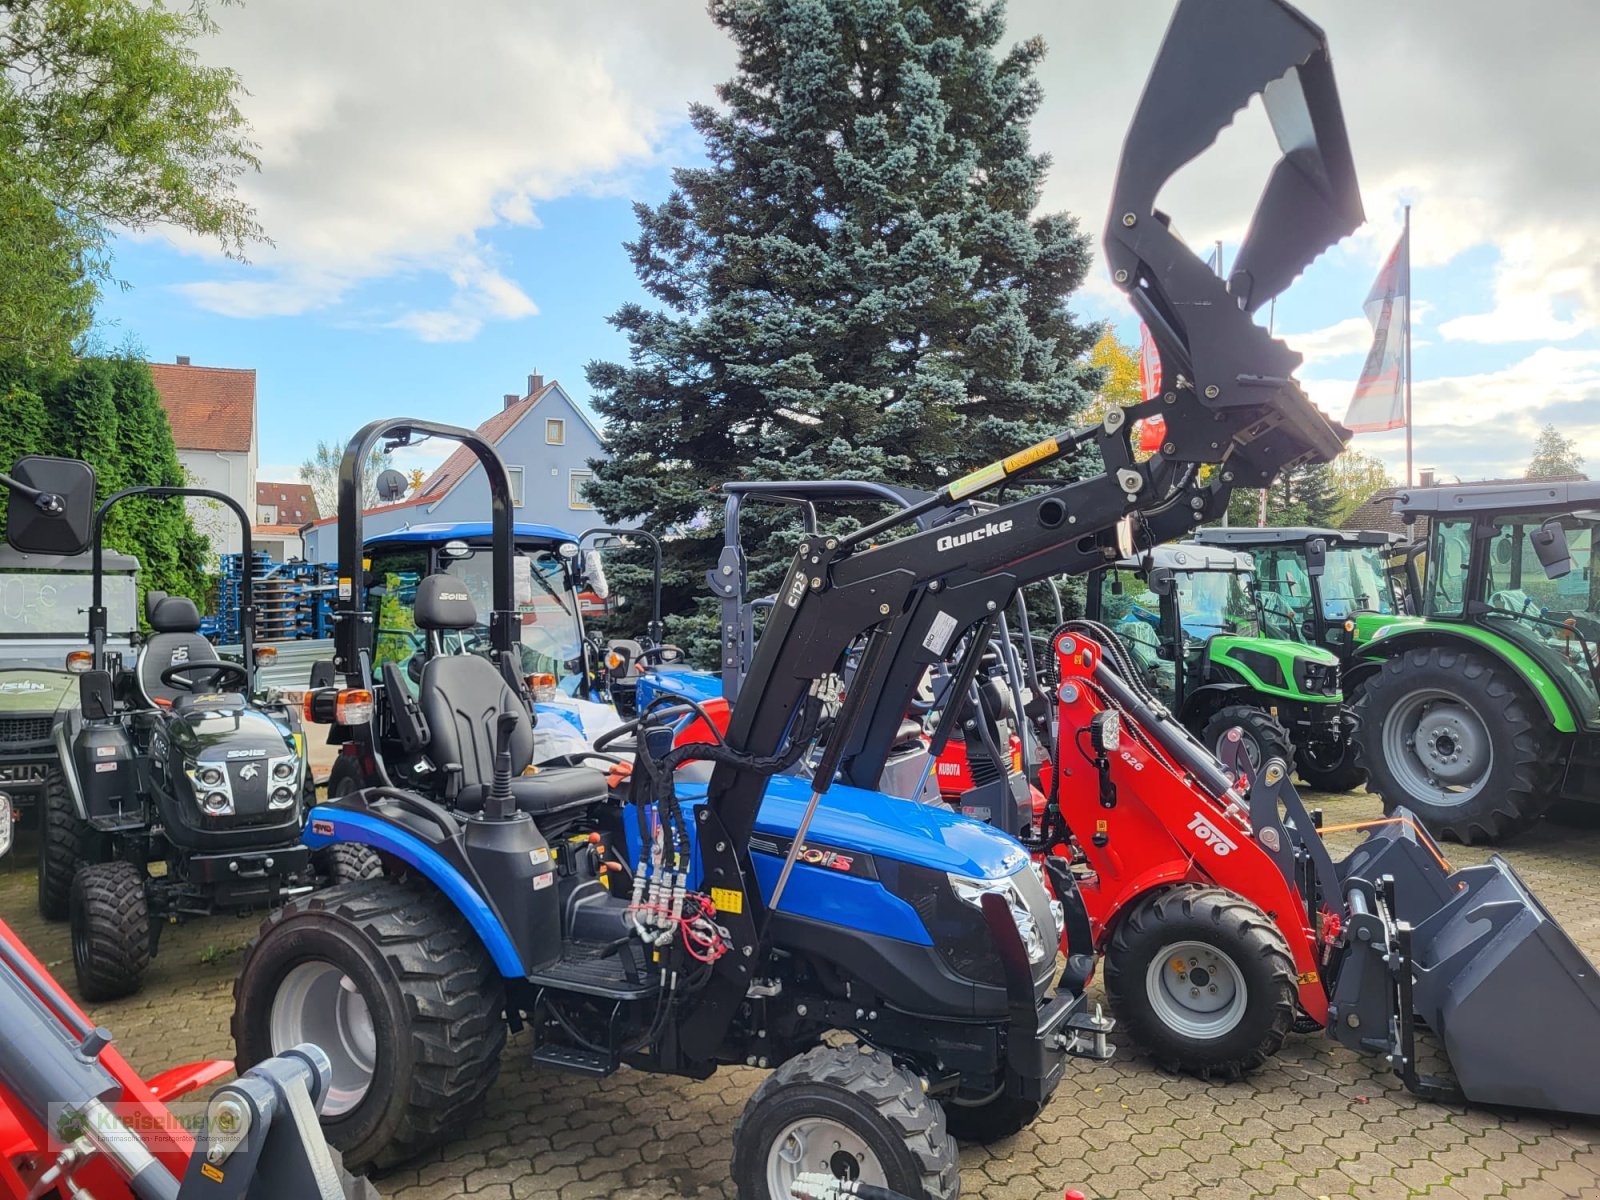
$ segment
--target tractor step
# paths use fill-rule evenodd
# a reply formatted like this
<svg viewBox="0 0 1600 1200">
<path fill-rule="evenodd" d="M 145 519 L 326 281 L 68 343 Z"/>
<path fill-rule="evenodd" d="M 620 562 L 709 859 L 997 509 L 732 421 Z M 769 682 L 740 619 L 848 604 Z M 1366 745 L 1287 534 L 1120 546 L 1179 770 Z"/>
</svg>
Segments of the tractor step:
<svg viewBox="0 0 1600 1200">
<path fill-rule="evenodd" d="M 567 1073 L 597 1078 L 608 1077 L 618 1069 L 618 1060 L 613 1056 L 582 1048 L 559 1045 L 543 1045 L 532 1052 L 532 1062 L 536 1065 Z"/>
<path fill-rule="evenodd" d="M 625 1001 L 647 999 L 659 993 L 658 972 L 647 968 L 641 947 L 636 943 L 628 943 L 613 949 L 600 950 L 569 943 L 561 958 L 527 977 L 529 983 L 536 987 Z"/>
</svg>

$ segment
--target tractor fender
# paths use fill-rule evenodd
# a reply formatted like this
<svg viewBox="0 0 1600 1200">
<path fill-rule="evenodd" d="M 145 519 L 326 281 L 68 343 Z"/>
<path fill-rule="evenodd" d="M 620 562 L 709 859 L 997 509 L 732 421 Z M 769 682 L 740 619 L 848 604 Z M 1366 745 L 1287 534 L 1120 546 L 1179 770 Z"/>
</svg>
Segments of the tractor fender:
<svg viewBox="0 0 1600 1200">
<path fill-rule="evenodd" d="M 1557 732 L 1574 733 L 1578 727 L 1572 708 L 1555 679 L 1528 653 L 1498 634 L 1466 625 L 1430 623 L 1420 626 L 1406 626 L 1378 636 L 1358 651 L 1356 659 L 1345 670 L 1343 677 L 1347 697 L 1365 680 L 1382 667 L 1384 661 L 1402 655 L 1411 649 L 1446 644 L 1488 653 L 1519 675 Z"/>
<path fill-rule="evenodd" d="M 1247 683 L 1234 681 L 1209 683 L 1193 690 L 1185 697 L 1179 717 L 1181 723 L 1187 728 L 1197 731 L 1203 727 L 1212 713 L 1232 703 L 1258 704 L 1260 693 Z"/>
<path fill-rule="evenodd" d="M 1096 950 L 1103 953 L 1118 922 L 1150 893 L 1178 883 L 1206 883 L 1206 877 L 1189 863 L 1169 861 L 1146 871 L 1117 887 L 1114 895 L 1108 895 L 1097 886 L 1080 884 L 1095 932 Z"/>
<path fill-rule="evenodd" d="M 371 814 L 319 805 L 311 810 L 303 839 L 305 846 L 314 850 L 339 842 L 364 845 L 402 861 L 429 880 L 454 905 L 476 933 L 502 975 L 508 978 L 525 978 L 527 973 L 509 934 L 492 907 L 462 872 L 419 834 Z"/>
<path fill-rule="evenodd" d="M 75 714 L 69 714 L 67 718 L 57 722 L 52 731 L 52 739 L 56 746 L 58 761 L 78 818 L 87 824 L 89 816 L 71 747 L 81 721 Z"/>
</svg>

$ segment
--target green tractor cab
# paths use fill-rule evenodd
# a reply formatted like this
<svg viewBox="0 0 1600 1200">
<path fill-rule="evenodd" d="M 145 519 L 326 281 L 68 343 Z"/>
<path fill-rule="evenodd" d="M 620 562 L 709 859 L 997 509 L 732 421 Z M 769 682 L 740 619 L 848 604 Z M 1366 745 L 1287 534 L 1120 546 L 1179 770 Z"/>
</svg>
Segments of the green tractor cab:
<svg viewBox="0 0 1600 1200">
<path fill-rule="evenodd" d="M 1113 629 L 1145 673 L 1145 682 L 1207 747 L 1218 751 L 1231 727 L 1243 728 L 1247 753 L 1254 764 L 1275 756 L 1298 763 L 1301 775 L 1314 787 L 1340 791 L 1354 785 L 1337 773 L 1347 769 L 1348 721 L 1343 711 L 1338 659 L 1331 651 L 1305 643 L 1293 614 L 1274 594 L 1255 587 L 1251 556 L 1223 548 L 1189 543 L 1159 546 L 1146 556 L 1122 560 L 1091 575 L 1088 593 L 1088 617 Z"/>
<path fill-rule="evenodd" d="M 1600 574 L 1595 556 L 1600 513 L 1600 481 L 1422 488 L 1397 495 L 1394 509 L 1409 520 L 1429 519 L 1420 622 L 1397 620 L 1379 628 L 1348 668 L 1346 686 L 1360 720 L 1357 752 L 1387 810 L 1402 805 L 1416 812 L 1435 834 L 1469 843 L 1499 840 L 1530 825 L 1554 803 L 1591 804 L 1600 797 Z"/>
<path fill-rule="evenodd" d="M 1257 583 L 1263 598 L 1275 597 L 1292 617 L 1304 641 L 1333 651 L 1345 664 L 1382 629 L 1416 620 L 1407 615 L 1415 610 L 1407 583 L 1409 562 L 1402 549 L 1403 537 L 1382 531 L 1357 531 L 1310 527 L 1208 527 L 1195 532 L 1194 542 L 1252 554 L 1257 572 Z"/>
</svg>

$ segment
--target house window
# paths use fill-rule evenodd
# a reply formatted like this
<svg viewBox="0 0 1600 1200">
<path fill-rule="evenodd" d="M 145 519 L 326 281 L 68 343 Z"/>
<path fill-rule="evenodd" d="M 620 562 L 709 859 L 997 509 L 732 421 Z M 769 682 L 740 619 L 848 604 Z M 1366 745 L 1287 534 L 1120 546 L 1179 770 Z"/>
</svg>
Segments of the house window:
<svg viewBox="0 0 1600 1200">
<path fill-rule="evenodd" d="M 586 470 L 574 470 L 569 472 L 569 508 L 577 510 L 592 510 L 594 506 L 584 498 L 583 489 L 592 480 L 593 472 Z"/>
<path fill-rule="evenodd" d="M 508 475 L 513 506 L 519 508 L 524 506 L 524 468 L 517 466 L 508 466 L 506 470 Z"/>
<path fill-rule="evenodd" d="M 552 445 L 563 445 L 565 441 L 565 424 L 564 419 L 556 418 L 547 418 L 545 424 L 546 428 L 545 433 L 546 443 Z"/>
</svg>

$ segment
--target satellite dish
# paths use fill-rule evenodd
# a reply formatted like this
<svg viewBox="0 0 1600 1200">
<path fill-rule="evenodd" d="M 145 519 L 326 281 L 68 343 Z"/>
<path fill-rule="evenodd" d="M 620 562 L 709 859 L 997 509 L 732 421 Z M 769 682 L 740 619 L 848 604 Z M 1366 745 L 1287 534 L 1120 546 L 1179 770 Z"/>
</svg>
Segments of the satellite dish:
<svg viewBox="0 0 1600 1200">
<path fill-rule="evenodd" d="M 401 499 L 409 489 L 410 481 L 406 474 L 392 467 L 381 472 L 376 482 L 376 490 L 380 499 L 387 503 L 392 503 Z"/>
</svg>

